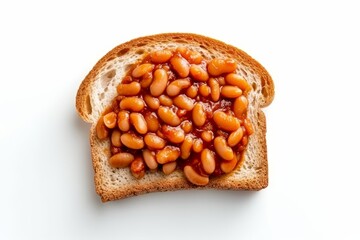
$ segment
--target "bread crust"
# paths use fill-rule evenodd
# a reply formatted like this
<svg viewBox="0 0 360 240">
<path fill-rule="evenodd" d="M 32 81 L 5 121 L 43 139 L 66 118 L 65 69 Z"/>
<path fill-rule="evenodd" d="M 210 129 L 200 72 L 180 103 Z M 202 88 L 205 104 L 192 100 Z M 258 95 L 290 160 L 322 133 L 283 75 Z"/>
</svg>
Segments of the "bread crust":
<svg viewBox="0 0 360 240">
<path fill-rule="evenodd" d="M 171 41 L 181 41 L 192 42 L 206 46 L 210 46 L 218 51 L 223 51 L 240 61 L 242 65 L 250 68 L 261 78 L 261 92 L 263 101 L 258 104 L 260 108 L 267 106 L 273 101 L 274 95 L 274 84 L 271 77 L 263 66 L 243 51 L 217 40 L 207 37 L 195 34 L 183 33 L 167 33 L 138 38 L 122 44 L 114 48 L 99 60 L 82 82 L 78 90 L 76 98 L 76 108 L 78 113 L 83 120 L 92 124 L 90 132 L 90 141 L 96 191 L 100 195 L 103 202 L 119 199 L 140 194 L 151 192 L 194 188 L 199 189 L 206 189 L 213 188 L 217 189 L 248 190 L 259 190 L 268 186 L 268 168 L 266 138 L 266 123 L 265 114 L 259 109 L 257 114 L 258 116 L 257 128 L 252 138 L 256 139 L 258 145 L 256 146 L 257 158 L 257 165 L 254 169 L 254 176 L 248 178 L 244 177 L 237 177 L 242 167 L 240 163 L 234 172 L 217 178 L 212 179 L 208 185 L 204 187 L 195 186 L 188 182 L 179 170 L 173 177 L 163 175 L 151 181 L 145 180 L 134 180 L 129 184 L 125 184 L 121 187 L 109 188 L 106 184 L 106 172 L 104 169 L 104 150 L 106 156 L 110 156 L 109 150 L 100 143 L 96 136 L 95 128 L 97 120 L 92 114 L 90 99 L 92 92 L 91 88 L 97 76 L 108 61 L 126 53 L 128 49 L 140 47 L 145 43 L 159 43 Z M 249 154 L 245 157 L 249 158 Z"/>
</svg>

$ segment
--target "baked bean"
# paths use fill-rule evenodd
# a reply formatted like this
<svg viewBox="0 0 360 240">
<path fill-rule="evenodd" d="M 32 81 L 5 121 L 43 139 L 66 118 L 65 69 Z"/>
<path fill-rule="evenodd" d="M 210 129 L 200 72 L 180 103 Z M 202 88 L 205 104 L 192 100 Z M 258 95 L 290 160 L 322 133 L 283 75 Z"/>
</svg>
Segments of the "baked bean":
<svg viewBox="0 0 360 240">
<path fill-rule="evenodd" d="M 250 84 L 244 79 L 239 75 L 234 73 L 229 73 L 231 74 L 226 75 L 225 79 L 228 84 L 233 85 L 239 87 L 242 91 L 247 92 L 251 91 L 252 88 Z"/>
<path fill-rule="evenodd" d="M 186 120 L 181 123 L 181 127 L 184 131 L 186 133 L 190 133 L 192 130 L 192 122 L 188 120 Z"/>
<path fill-rule="evenodd" d="M 221 76 L 217 78 L 218 81 L 220 86 L 222 86 L 226 85 L 226 82 L 224 77 Z"/>
<path fill-rule="evenodd" d="M 193 145 L 193 138 L 191 136 L 187 135 L 184 140 L 180 147 L 181 154 L 181 158 L 184 159 L 190 158 L 189 157 L 191 153 L 191 149 Z"/>
<path fill-rule="evenodd" d="M 194 152 L 199 153 L 203 150 L 203 143 L 202 139 L 195 139 L 193 142 L 193 144 L 192 148 Z"/>
<path fill-rule="evenodd" d="M 246 97 L 245 96 L 241 96 L 237 98 L 236 98 L 233 105 L 233 110 L 236 117 L 241 118 L 242 118 L 245 113 L 246 113 L 248 105 L 248 101 Z"/>
<path fill-rule="evenodd" d="M 253 134 L 254 130 L 251 122 L 250 119 L 246 118 L 244 121 L 244 126 L 248 135 L 249 135 Z"/>
<path fill-rule="evenodd" d="M 171 126 L 177 126 L 181 123 L 180 119 L 170 108 L 166 107 L 160 106 L 157 112 L 159 117 L 167 124 Z"/>
<path fill-rule="evenodd" d="M 140 91 L 141 90 L 141 86 L 140 83 L 136 82 L 132 82 L 127 84 L 120 83 L 117 88 L 117 92 L 119 95 L 128 96 L 133 96 L 137 95 Z"/>
<path fill-rule="evenodd" d="M 116 154 L 111 157 L 110 156 L 109 162 L 110 166 L 114 167 L 115 168 L 123 168 L 129 166 L 130 163 L 134 160 L 134 156 L 130 153 L 125 153 L 121 152 Z"/>
<path fill-rule="evenodd" d="M 194 99 L 194 97 L 195 99 L 198 93 L 198 88 L 195 86 L 193 85 L 189 87 L 186 91 L 186 95 L 189 97 Z"/>
<path fill-rule="evenodd" d="M 178 95 L 182 89 L 185 89 L 191 86 L 191 84 L 190 80 L 185 78 L 186 79 L 178 79 L 171 82 L 167 87 L 166 91 L 168 95 L 169 96 L 173 97 Z"/>
<path fill-rule="evenodd" d="M 178 108 L 176 112 L 177 116 L 180 118 L 184 117 L 187 113 L 187 110 L 179 108 Z"/>
<path fill-rule="evenodd" d="M 203 95 L 201 96 L 205 97 L 209 96 L 211 92 L 210 87 L 205 84 L 203 84 L 199 87 L 199 91 L 200 95 Z"/>
<path fill-rule="evenodd" d="M 242 95 L 242 93 L 241 89 L 235 86 L 232 86 L 226 85 L 221 88 L 221 95 L 225 97 L 226 98 L 236 98 Z"/>
<path fill-rule="evenodd" d="M 184 109 L 188 111 L 191 111 L 193 109 L 194 105 L 194 100 L 188 97 L 184 94 L 181 94 L 174 98 L 173 103 L 174 101 L 174 105 L 180 108 Z"/>
<path fill-rule="evenodd" d="M 148 130 L 147 125 L 147 124 L 143 115 L 139 113 L 131 113 L 130 116 L 130 121 L 135 128 L 138 133 L 142 134 L 146 134 Z"/>
<path fill-rule="evenodd" d="M 111 129 L 115 127 L 116 125 L 117 118 L 117 114 L 115 112 L 111 112 L 104 115 L 103 120 L 106 127 Z"/>
<path fill-rule="evenodd" d="M 204 125 L 206 120 L 206 117 L 203 105 L 200 103 L 196 103 L 193 109 L 192 113 L 192 117 L 193 121 L 196 126 L 200 127 Z"/>
<path fill-rule="evenodd" d="M 170 62 L 173 68 L 178 74 L 181 78 L 184 78 L 188 76 L 189 75 L 190 67 L 188 61 L 182 57 L 175 55 L 177 56 L 173 56 L 170 60 Z"/>
<path fill-rule="evenodd" d="M 175 171 L 177 165 L 176 161 L 172 162 L 169 162 L 165 164 L 162 167 L 162 171 L 163 169 L 164 174 L 168 175 L 172 173 L 174 171 Z"/>
<path fill-rule="evenodd" d="M 154 110 L 157 110 L 159 108 L 160 104 L 160 103 L 159 99 L 151 96 L 152 95 L 147 94 L 143 97 L 144 99 L 144 100 L 148 107 Z"/>
<path fill-rule="evenodd" d="M 125 133 L 121 135 L 121 140 L 122 144 L 129 148 L 134 149 L 141 149 L 144 147 L 144 143 L 143 138 L 136 135 L 132 133 Z"/>
<path fill-rule="evenodd" d="M 122 146 L 120 136 L 121 138 L 121 134 L 119 130 L 114 130 L 111 135 L 111 141 L 112 145 L 116 147 L 120 147 Z"/>
<path fill-rule="evenodd" d="M 246 135 L 242 137 L 244 138 L 241 139 L 241 142 L 243 146 L 247 146 L 248 142 L 248 138 Z"/>
<path fill-rule="evenodd" d="M 149 168 L 150 169 L 152 170 L 157 169 L 158 165 L 158 163 L 157 163 L 155 158 L 155 154 L 154 152 L 149 150 L 150 149 L 144 149 L 142 153 L 143 157 L 144 160 L 146 164 Z"/>
<path fill-rule="evenodd" d="M 142 157 L 136 157 L 131 163 L 130 169 L 133 176 L 138 179 L 142 178 L 145 174 L 145 163 Z"/>
<path fill-rule="evenodd" d="M 184 130 L 179 127 L 172 127 L 167 125 L 163 125 L 162 128 L 162 132 L 167 139 L 171 142 L 176 144 L 180 143 L 184 141 L 185 135 Z"/>
<path fill-rule="evenodd" d="M 168 80 L 168 76 L 166 70 L 162 69 L 156 69 L 154 73 L 154 77 L 153 81 L 150 86 L 150 91 L 151 95 L 157 97 L 161 95 L 164 91 L 167 85 Z"/>
<path fill-rule="evenodd" d="M 229 173 L 234 170 L 238 162 L 238 159 L 236 155 L 234 155 L 234 157 L 229 161 L 222 161 L 220 164 L 220 169 L 225 173 Z"/>
<path fill-rule="evenodd" d="M 212 174 L 214 172 L 215 168 L 215 163 L 214 152 L 206 148 L 201 152 L 201 163 L 204 170 L 207 174 Z"/>
<path fill-rule="evenodd" d="M 180 150 L 178 147 L 170 146 L 166 146 L 165 148 L 157 152 L 156 157 L 157 162 L 160 164 L 164 164 L 170 162 L 176 161 L 176 160 L 180 155 Z"/>
<path fill-rule="evenodd" d="M 150 72 L 155 68 L 154 64 L 144 63 L 145 64 L 138 65 L 132 72 L 132 77 L 137 78 L 139 78 L 145 74 L 145 73 Z"/>
<path fill-rule="evenodd" d="M 196 65 L 192 64 L 190 68 L 190 73 L 193 78 L 198 81 L 206 82 L 209 78 L 209 76 L 206 70 L 203 69 L 200 65 Z"/>
<path fill-rule="evenodd" d="M 201 137 L 203 141 L 207 142 L 211 142 L 214 137 L 214 135 L 212 131 L 206 130 L 208 131 L 204 131 L 201 133 Z"/>
<path fill-rule="evenodd" d="M 227 60 L 222 59 L 218 59 L 214 58 L 216 59 L 212 59 L 208 64 L 207 68 L 209 73 L 213 76 L 218 76 L 225 73 L 230 73 L 235 71 L 236 69 L 236 62 L 232 59 L 225 59 Z"/>
<path fill-rule="evenodd" d="M 159 98 L 159 100 L 161 104 L 161 105 L 168 106 L 172 106 L 173 104 L 173 103 L 172 99 L 168 97 L 165 95 L 161 95 Z"/>
<path fill-rule="evenodd" d="M 142 77 L 140 81 L 140 86 L 143 88 L 148 88 L 151 84 L 153 79 L 153 75 L 152 72 L 148 72 L 146 73 L 142 76 Z"/>
<path fill-rule="evenodd" d="M 189 63 L 200 64 L 203 59 L 203 58 L 199 52 L 195 51 L 193 51 L 185 47 L 178 47 L 176 51 L 180 53 Z"/>
<path fill-rule="evenodd" d="M 140 98 L 136 97 L 127 97 L 122 100 L 121 100 L 120 104 L 120 108 L 124 110 L 130 110 L 135 112 L 139 112 L 143 109 L 145 105 L 144 101 Z"/>
<path fill-rule="evenodd" d="M 204 186 L 208 184 L 209 182 L 209 177 L 207 176 L 203 176 L 197 173 L 191 166 L 188 165 L 184 167 L 184 173 L 186 177 L 188 180 L 189 181 L 195 185 L 202 186 Z"/>
<path fill-rule="evenodd" d="M 107 138 L 109 134 L 109 132 L 104 123 L 103 117 L 101 117 L 98 122 L 96 126 L 96 131 L 97 137 L 101 140 L 102 140 Z"/>
<path fill-rule="evenodd" d="M 121 131 L 125 132 L 129 131 L 130 127 L 130 116 L 128 111 L 121 110 L 118 114 L 118 127 Z"/>
<path fill-rule="evenodd" d="M 213 119 L 218 126 L 220 128 L 227 131 L 233 131 L 237 130 L 240 126 L 240 123 L 238 118 L 228 115 L 225 113 L 219 110 L 217 110 L 213 115 Z"/>
<path fill-rule="evenodd" d="M 153 51 L 150 55 L 151 59 L 152 62 L 157 63 L 164 63 L 168 61 L 172 56 L 172 52 L 168 50 L 159 50 L 154 52 Z"/>
<path fill-rule="evenodd" d="M 220 136 L 219 136 L 214 139 L 214 147 L 217 154 L 223 159 L 229 161 L 233 159 L 234 155 L 234 153 L 231 147 L 228 146 L 224 137 Z"/>
<path fill-rule="evenodd" d="M 158 130 L 160 126 L 156 113 L 152 112 L 147 112 L 144 117 L 147 124 L 148 130 L 148 131 L 153 132 L 159 131 Z"/>
<path fill-rule="evenodd" d="M 145 144 L 152 149 L 163 149 L 165 147 L 166 143 L 166 141 L 162 138 L 153 133 L 147 133 L 144 138 Z"/>
<path fill-rule="evenodd" d="M 209 86 L 211 91 L 210 90 L 211 97 L 214 102 L 217 102 L 219 100 L 220 96 L 220 88 L 219 84 L 214 78 L 210 78 L 208 82 Z"/>
<path fill-rule="evenodd" d="M 228 138 L 227 142 L 230 147 L 234 147 L 235 146 L 239 143 L 243 136 L 243 131 L 241 127 L 239 128 L 235 131 L 230 134 Z"/>
</svg>

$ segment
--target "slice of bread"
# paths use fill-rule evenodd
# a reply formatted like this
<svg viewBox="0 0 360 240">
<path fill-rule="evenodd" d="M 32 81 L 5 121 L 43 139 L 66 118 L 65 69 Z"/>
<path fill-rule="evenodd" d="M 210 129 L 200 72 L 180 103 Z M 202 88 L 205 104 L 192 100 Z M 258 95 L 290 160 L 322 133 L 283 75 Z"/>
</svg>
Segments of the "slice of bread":
<svg viewBox="0 0 360 240">
<path fill-rule="evenodd" d="M 201 189 L 205 188 L 258 190 L 268 186 L 268 171 L 266 137 L 266 123 L 265 116 L 261 108 L 267 106 L 272 102 L 274 95 L 274 87 L 272 79 L 265 68 L 243 51 L 219 41 L 203 36 L 185 33 L 168 33 L 138 38 L 117 46 L 100 59 L 82 82 L 79 88 L 76 98 L 76 109 L 83 120 L 92 124 L 90 132 L 90 139 L 92 158 L 95 176 L 96 191 L 104 202 L 150 192 L 194 188 Z M 195 186 L 187 181 L 182 171 L 178 170 L 169 175 L 164 175 L 161 171 L 153 172 L 146 172 L 145 176 L 138 180 L 131 175 L 129 168 L 116 169 L 110 166 L 108 162 L 110 155 L 110 140 L 98 140 L 95 128 L 98 120 L 117 94 L 116 88 L 131 67 L 143 59 L 147 53 L 165 48 L 172 49 L 183 46 L 201 53 L 205 59 L 222 58 L 231 58 L 237 62 L 238 67 L 236 72 L 248 81 L 254 89 L 248 95 L 249 104 L 248 113 L 255 131 L 251 136 L 242 162 L 232 173 L 210 179 L 209 184 L 204 187 Z"/>
</svg>

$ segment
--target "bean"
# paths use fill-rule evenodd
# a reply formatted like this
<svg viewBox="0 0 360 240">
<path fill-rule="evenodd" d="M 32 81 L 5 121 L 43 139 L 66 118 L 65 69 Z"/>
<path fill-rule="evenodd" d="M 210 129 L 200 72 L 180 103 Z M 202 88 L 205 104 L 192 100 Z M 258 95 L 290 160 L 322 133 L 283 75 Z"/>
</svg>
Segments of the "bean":
<svg viewBox="0 0 360 240">
<path fill-rule="evenodd" d="M 154 77 L 153 81 L 150 86 L 150 92 L 152 96 L 157 97 L 161 95 L 164 91 L 167 85 L 168 81 L 168 77 L 167 72 L 163 69 L 156 69 L 154 73 Z"/>
<path fill-rule="evenodd" d="M 172 99 L 168 97 L 165 95 L 161 95 L 159 98 L 159 100 L 161 104 L 161 105 L 168 106 L 172 106 L 173 104 L 173 103 Z"/>
<path fill-rule="evenodd" d="M 160 164 L 164 164 L 170 162 L 176 161 L 176 160 L 180 155 L 180 150 L 178 147 L 170 146 L 166 146 L 165 148 L 157 152 L 156 157 L 157 162 Z"/>
<path fill-rule="evenodd" d="M 178 47 L 176 51 L 180 53 L 189 63 L 200 64 L 202 62 L 203 58 L 199 52 L 190 50 L 185 47 Z"/>
<path fill-rule="evenodd" d="M 147 124 L 148 130 L 148 131 L 153 132 L 159 131 L 158 130 L 160 126 L 157 116 L 155 112 L 147 112 L 144 117 Z"/>
<path fill-rule="evenodd" d="M 239 97 L 235 99 L 233 106 L 233 110 L 236 117 L 241 118 L 242 118 L 245 113 L 246 113 L 248 105 L 248 101 L 246 97 L 242 95 L 242 96 Z"/>
<path fill-rule="evenodd" d="M 118 114 L 118 127 L 121 131 L 125 132 L 129 131 L 130 127 L 130 116 L 128 111 L 121 110 Z"/>
<path fill-rule="evenodd" d="M 204 170 L 207 174 L 212 174 L 215 170 L 215 163 L 214 152 L 206 148 L 201 152 L 201 163 Z"/>
<path fill-rule="evenodd" d="M 143 138 L 135 135 L 136 134 L 130 133 L 126 133 L 121 135 L 121 140 L 122 144 L 123 144 L 127 147 L 133 149 L 142 149 L 144 147 L 144 143 Z"/>
<path fill-rule="evenodd" d="M 172 52 L 169 50 L 159 50 L 154 52 L 153 51 L 150 55 L 151 59 L 152 62 L 157 63 L 164 63 L 168 61 L 172 56 Z"/>
<path fill-rule="evenodd" d="M 193 145 L 193 138 L 191 136 L 187 135 L 184 140 L 180 147 L 181 154 L 181 158 L 184 159 L 190 158 L 189 157 L 191 153 L 191 149 Z"/>
<path fill-rule="evenodd" d="M 194 100 L 188 97 L 184 94 L 181 94 L 174 98 L 173 103 L 174 101 L 174 105 L 178 107 L 186 110 L 187 111 L 191 111 L 193 109 L 194 105 Z"/>
<path fill-rule="evenodd" d="M 138 78 L 144 75 L 144 74 L 153 70 L 155 66 L 153 65 L 155 64 L 143 63 L 145 64 L 138 65 L 132 72 L 132 77 L 137 78 Z"/>
<path fill-rule="evenodd" d="M 167 125 L 163 125 L 162 128 L 162 132 L 167 139 L 171 142 L 176 144 L 180 143 L 184 141 L 185 135 L 184 130 L 179 127 L 172 127 Z"/>
<path fill-rule="evenodd" d="M 144 101 L 140 98 L 136 97 L 127 97 L 122 100 L 121 100 L 120 104 L 120 108 L 124 110 L 130 110 L 135 112 L 139 112 L 143 109 L 145 105 Z"/>
<path fill-rule="evenodd" d="M 109 132 L 104 123 L 103 117 L 101 117 L 98 121 L 97 125 L 96 126 L 96 131 L 97 137 L 101 140 L 106 139 L 108 137 L 109 133 Z"/>
<path fill-rule="evenodd" d="M 131 113 L 130 116 L 130 121 L 133 125 L 138 133 L 142 134 L 146 134 L 148 130 L 147 124 L 143 115 L 139 113 Z"/>
<path fill-rule="evenodd" d="M 209 85 L 211 90 L 210 93 L 211 91 L 211 97 L 214 102 L 217 102 L 219 100 L 220 96 L 220 89 L 219 84 L 214 78 L 210 78 L 208 82 Z"/>
<path fill-rule="evenodd" d="M 138 179 L 142 178 L 145 174 L 145 163 L 142 157 L 136 157 L 131 163 L 130 169 L 133 176 Z"/>
<path fill-rule="evenodd" d="M 192 114 L 193 121 L 196 126 L 200 127 L 204 125 L 206 120 L 206 117 L 203 105 L 200 103 L 196 103 L 193 109 Z"/>
<path fill-rule="evenodd" d="M 203 143 L 202 139 L 195 139 L 193 143 L 193 144 L 192 148 L 194 152 L 199 153 L 203 150 Z"/>
<path fill-rule="evenodd" d="M 243 136 L 243 131 L 241 127 L 239 128 L 235 131 L 230 134 L 228 138 L 227 142 L 230 147 L 234 147 L 235 146 L 239 143 Z"/>
<path fill-rule="evenodd" d="M 237 156 L 235 154 L 234 157 L 229 161 L 222 161 L 220 164 L 220 169 L 225 173 L 229 173 L 234 170 L 238 162 Z"/>
<path fill-rule="evenodd" d="M 160 106 L 157 112 L 159 117 L 167 124 L 171 126 L 177 126 L 181 123 L 180 119 L 170 108 L 166 107 Z"/>
<path fill-rule="evenodd" d="M 192 122 L 188 120 L 186 120 L 181 123 L 181 127 L 184 131 L 186 133 L 190 133 L 192 130 Z"/>
<path fill-rule="evenodd" d="M 231 73 L 227 75 L 226 75 L 225 79 L 228 84 L 239 87 L 242 91 L 247 92 L 251 91 L 252 88 L 250 84 L 244 79 L 239 75 L 237 74 Z"/>
<path fill-rule="evenodd" d="M 133 96 L 137 95 L 140 91 L 141 90 L 141 86 L 140 83 L 136 82 L 132 82 L 128 84 L 126 84 L 120 83 L 117 88 L 117 92 L 119 95 L 128 96 Z"/>
<path fill-rule="evenodd" d="M 152 72 L 148 72 L 146 73 L 142 76 L 142 77 L 140 81 L 140 86 L 143 88 L 148 88 L 151 84 L 153 79 L 153 75 Z"/>
<path fill-rule="evenodd" d="M 249 118 L 246 118 L 244 121 L 244 126 L 248 135 L 250 135 L 254 133 L 253 125 L 252 124 Z"/>
<path fill-rule="evenodd" d="M 221 95 L 226 98 L 236 98 L 242 95 L 242 93 L 241 89 L 235 86 L 232 86 L 226 85 L 221 88 Z"/>
<path fill-rule="evenodd" d="M 186 79 L 178 79 L 171 82 L 167 87 L 166 91 L 169 97 L 177 96 L 183 88 L 184 89 L 185 89 L 191 86 L 191 84 L 190 80 L 185 78 Z"/>
<path fill-rule="evenodd" d="M 121 145 L 121 138 L 120 140 L 121 134 L 119 130 L 114 130 L 111 135 L 111 142 L 113 146 L 117 147 L 121 147 L 122 143 Z"/>
<path fill-rule="evenodd" d="M 217 154 L 223 159 L 229 161 L 233 159 L 234 155 L 234 153 L 231 147 L 228 146 L 224 137 L 220 136 L 219 136 L 214 139 L 214 147 Z"/>
<path fill-rule="evenodd" d="M 193 85 L 191 86 L 187 89 L 186 94 L 188 97 L 195 99 L 198 93 L 198 88 L 195 86 Z"/>
<path fill-rule="evenodd" d="M 103 119 L 105 126 L 111 129 L 115 127 L 116 125 L 117 118 L 117 114 L 115 112 L 111 112 L 104 115 Z"/>
<path fill-rule="evenodd" d="M 168 175 L 172 173 L 174 171 L 175 171 L 177 165 L 176 161 L 174 162 L 169 162 L 165 164 L 162 167 L 162 171 L 163 169 L 164 174 Z"/>
<path fill-rule="evenodd" d="M 165 147 L 166 143 L 166 141 L 162 138 L 153 133 L 149 133 L 145 135 L 144 140 L 146 145 L 152 149 L 163 149 Z"/>
<path fill-rule="evenodd" d="M 111 158 L 110 156 L 109 162 L 110 166 L 116 168 L 123 168 L 129 166 L 132 161 L 134 160 L 134 156 L 130 153 L 121 153 L 123 152 L 115 154 Z"/>
<path fill-rule="evenodd" d="M 209 177 L 207 176 L 203 176 L 197 173 L 191 166 L 188 165 L 184 167 L 184 173 L 186 177 L 192 184 L 200 186 L 204 186 L 208 184 L 209 182 Z"/>
<path fill-rule="evenodd" d="M 155 154 L 154 152 L 147 149 L 144 149 L 143 152 L 143 158 L 146 164 L 149 168 L 149 169 L 154 170 L 152 169 L 157 169 L 158 165 L 158 163 L 157 163 L 155 158 Z"/>
<path fill-rule="evenodd" d="M 221 111 L 217 110 L 213 115 L 213 119 L 218 126 L 220 128 L 227 131 L 233 131 L 237 130 L 240 126 L 240 124 L 239 120 L 235 117 L 228 115 L 225 113 Z"/>
<path fill-rule="evenodd" d="M 218 76 L 224 73 L 230 73 L 235 71 L 236 69 L 236 63 L 233 59 L 229 59 L 223 60 L 225 59 L 220 59 L 214 58 L 216 59 L 212 59 L 208 64 L 207 68 L 209 73 L 213 76 Z"/>
<path fill-rule="evenodd" d="M 160 103 L 159 99 L 151 96 L 152 95 L 147 94 L 144 96 L 144 100 L 148 107 L 154 110 L 157 110 L 159 108 L 160 104 Z"/>
<path fill-rule="evenodd" d="M 181 78 L 184 78 L 188 76 L 190 71 L 190 67 L 188 61 L 182 57 L 175 55 L 177 56 L 173 56 L 170 60 L 170 62 L 173 68 Z"/>
<path fill-rule="evenodd" d="M 210 87 L 205 84 L 203 84 L 199 87 L 199 91 L 200 95 L 203 95 L 201 96 L 205 97 L 209 96 L 211 92 Z"/>
<path fill-rule="evenodd" d="M 200 65 L 196 65 L 192 64 L 190 68 L 190 73 L 193 78 L 198 81 L 206 82 L 209 78 L 209 76 L 206 70 L 203 69 Z"/>
<path fill-rule="evenodd" d="M 214 137 L 214 135 L 212 131 L 206 130 L 208 131 L 204 131 L 201 133 L 201 137 L 203 141 L 207 142 L 211 142 Z"/>
</svg>

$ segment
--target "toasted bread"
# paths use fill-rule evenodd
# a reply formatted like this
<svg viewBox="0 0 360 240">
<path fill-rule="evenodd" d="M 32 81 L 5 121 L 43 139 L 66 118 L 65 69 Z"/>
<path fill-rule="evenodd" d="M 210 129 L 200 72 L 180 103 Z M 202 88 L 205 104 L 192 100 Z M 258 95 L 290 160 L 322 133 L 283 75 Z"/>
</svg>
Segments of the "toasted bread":
<svg viewBox="0 0 360 240">
<path fill-rule="evenodd" d="M 92 124 L 90 131 L 90 141 L 96 191 L 104 202 L 150 192 L 195 188 L 200 190 L 205 188 L 243 190 L 259 190 L 268 186 L 268 170 L 266 136 L 266 123 L 265 116 L 261 108 L 268 106 L 274 98 L 274 85 L 271 77 L 262 65 L 241 50 L 217 40 L 200 35 L 184 33 L 168 33 L 138 38 L 117 46 L 100 59 L 81 83 L 76 98 L 76 108 L 78 113 L 83 120 Z M 242 163 L 238 165 L 233 172 L 211 179 L 208 185 L 201 187 L 189 183 L 180 169 L 169 175 L 165 175 L 161 172 L 147 172 L 143 178 L 135 179 L 128 168 L 114 168 L 109 165 L 108 160 L 110 156 L 110 140 L 99 140 L 96 135 L 96 124 L 98 120 L 117 94 L 116 88 L 131 67 L 140 61 L 151 51 L 167 48 L 172 49 L 183 45 L 189 49 L 199 51 L 205 59 L 220 58 L 230 58 L 235 60 L 238 66 L 237 73 L 246 79 L 251 85 L 253 89 L 248 95 L 249 105 L 247 114 L 253 125 L 254 133 L 250 138 Z"/>
</svg>

